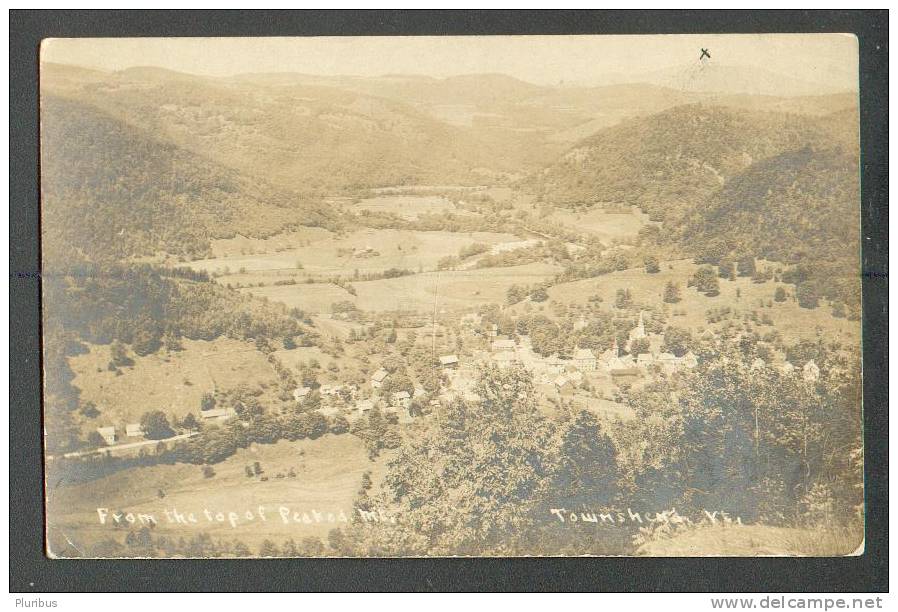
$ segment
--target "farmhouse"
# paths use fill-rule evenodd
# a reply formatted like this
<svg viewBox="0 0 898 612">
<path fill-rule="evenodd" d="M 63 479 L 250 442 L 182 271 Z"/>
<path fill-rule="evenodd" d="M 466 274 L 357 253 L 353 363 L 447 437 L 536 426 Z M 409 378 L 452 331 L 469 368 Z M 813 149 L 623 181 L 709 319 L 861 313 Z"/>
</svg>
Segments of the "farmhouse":
<svg viewBox="0 0 898 612">
<path fill-rule="evenodd" d="M 126 425 L 126 437 L 138 437 L 143 436 L 143 432 L 140 423 L 132 423 Z"/>
<path fill-rule="evenodd" d="M 514 352 L 510 351 L 502 351 L 493 355 L 493 358 L 497 365 L 502 368 L 509 367 L 514 364 L 518 362 L 518 357 Z"/>
<path fill-rule="evenodd" d="M 341 385 L 322 385 L 319 390 L 320 394 L 323 396 L 334 396 L 338 395 L 343 388 Z"/>
<path fill-rule="evenodd" d="M 199 412 L 203 419 L 210 420 L 226 420 L 234 416 L 236 412 L 231 408 L 216 408 Z"/>
<path fill-rule="evenodd" d="M 416 398 L 422 397 L 422 396 L 426 395 L 426 390 L 422 387 L 416 387 L 418 386 L 414 387 L 413 397 Z"/>
<path fill-rule="evenodd" d="M 110 426 L 104 427 L 97 428 L 97 431 L 107 445 L 111 445 L 115 444 L 116 440 L 116 432 L 114 426 Z"/>
<path fill-rule="evenodd" d="M 644 368 L 649 366 L 654 363 L 654 358 L 652 354 L 648 353 L 642 353 L 637 355 L 636 362 L 638 366 Z"/>
<path fill-rule="evenodd" d="M 490 324 L 487 328 L 487 333 L 488 337 L 495 338 L 498 334 L 498 325 L 496 324 Z"/>
<path fill-rule="evenodd" d="M 333 417 L 337 416 L 341 412 L 339 408 L 335 406 L 331 406 L 323 405 L 318 408 L 317 412 L 326 417 Z"/>
<path fill-rule="evenodd" d="M 802 374 L 805 381 L 810 382 L 817 381 L 820 375 L 820 371 L 819 368 L 813 360 L 809 360 L 803 368 Z"/>
<path fill-rule="evenodd" d="M 357 402 L 356 408 L 360 416 L 363 416 L 368 412 L 374 408 L 374 402 L 369 399 L 365 399 Z"/>
<path fill-rule="evenodd" d="M 296 388 L 293 392 L 293 396 L 295 401 L 299 402 L 303 400 L 307 396 L 312 388 L 303 386 L 303 387 Z"/>
<path fill-rule="evenodd" d="M 373 388 L 380 388 L 383 384 L 384 380 L 388 377 L 388 372 L 382 368 L 374 373 L 371 379 L 371 384 Z"/>
<path fill-rule="evenodd" d="M 516 348 L 516 344 L 513 340 L 509 339 L 499 339 L 494 341 L 493 340 L 491 347 L 494 352 L 498 351 L 509 350 L 513 350 Z"/>
<path fill-rule="evenodd" d="M 585 348 L 581 348 L 576 351 L 573 357 L 574 363 L 575 366 L 582 371 L 595 371 L 597 367 L 597 361 L 595 356 L 591 349 Z"/>
<path fill-rule="evenodd" d="M 696 367 L 698 363 L 697 357 L 689 350 L 681 359 L 681 364 L 685 367 L 690 369 Z"/>
<path fill-rule="evenodd" d="M 453 369 L 458 367 L 458 357 L 455 355 L 444 355 L 439 358 L 440 363 L 441 367 L 445 368 L 449 368 Z"/>
<path fill-rule="evenodd" d="M 400 407 L 407 408 L 410 402 L 410 396 L 408 392 L 404 391 L 401 391 L 392 393 L 391 398 L 391 405 L 396 407 Z"/>
<path fill-rule="evenodd" d="M 544 359 L 540 362 L 543 368 L 548 372 L 554 374 L 559 374 L 564 372 L 566 361 L 556 356 L 552 356 Z"/>
</svg>

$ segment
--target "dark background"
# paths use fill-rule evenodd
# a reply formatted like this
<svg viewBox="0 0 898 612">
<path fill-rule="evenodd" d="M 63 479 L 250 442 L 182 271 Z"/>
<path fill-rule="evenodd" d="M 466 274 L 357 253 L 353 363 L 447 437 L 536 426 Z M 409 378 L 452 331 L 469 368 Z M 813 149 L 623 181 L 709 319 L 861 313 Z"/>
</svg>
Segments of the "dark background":
<svg viewBox="0 0 898 612">
<path fill-rule="evenodd" d="M 178 11 L 13 11 L 10 15 L 10 592 L 137 591 L 624 591 L 864 592 L 888 590 L 888 200 L 888 11 Z M 830 559 L 686 559 L 630 558 L 417 559 L 377 560 L 345 559 L 274 560 L 50 560 L 44 556 L 40 325 L 40 275 L 38 113 L 38 53 L 41 39 L 49 37 L 567 34 L 748 33 L 753 32 L 851 32 L 859 37 L 862 192 L 864 400 L 866 507 L 866 551 L 862 556 Z"/>
</svg>

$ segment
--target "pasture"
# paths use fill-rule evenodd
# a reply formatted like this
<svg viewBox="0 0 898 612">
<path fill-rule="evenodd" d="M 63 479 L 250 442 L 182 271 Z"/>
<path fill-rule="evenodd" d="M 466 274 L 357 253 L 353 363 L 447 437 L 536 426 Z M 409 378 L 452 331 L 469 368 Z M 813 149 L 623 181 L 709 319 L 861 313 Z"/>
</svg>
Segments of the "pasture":
<svg viewBox="0 0 898 612">
<path fill-rule="evenodd" d="M 613 311 L 617 289 L 630 289 L 633 302 L 653 306 L 664 305 L 669 311 L 668 324 L 696 331 L 710 327 L 706 317 L 707 310 L 729 307 L 740 315 L 756 311 L 760 315 L 767 314 L 773 322 L 773 326 L 759 326 L 760 330 L 767 329 L 779 331 L 785 340 L 815 339 L 819 330 L 830 340 L 838 340 L 849 345 L 858 343 L 861 323 L 833 317 L 824 300 L 817 309 L 802 309 L 791 296 L 795 286 L 774 282 L 754 283 L 749 277 L 738 277 L 734 280 L 719 279 L 720 295 L 711 298 L 686 285 L 688 280 L 699 267 L 690 260 L 676 260 L 662 263 L 660 273 L 647 274 L 642 267 L 614 272 L 593 278 L 555 285 L 548 290 L 550 299 L 565 304 L 586 304 L 590 296 L 597 295 L 602 298 L 601 307 Z M 670 280 L 680 288 L 681 301 L 675 304 L 663 304 L 664 287 Z M 788 301 L 780 303 L 772 301 L 777 285 L 785 286 L 790 295 Z M 761 269 L 770 264 L 760 261 L 757 266 Z M 771 300 L 772 307 L 766 306 Z"/>
<path fill-rule="evenodd" d="M 393 214 L 408 220 L 414 220 L 423 214 L 440 214 L 446 212 L 452 212 L 458 214 L 470 215 L 471 213 L 462 209 L 456 209 L 453 203 L 444 196 L 436 195 L 417 196 L 405 195 L 383 195 L 364 199 L 350 207 L 354 210 L 367 210 L 373 212 Z"/>
<path fill-rule="evenodd" d="M 345 236 L 330 235 L 328 239 L 319 239 L 280 250 L 257 251 L 253 254 L 234 254 L 189 262 L 189 267 L 222 276 L 217 280 L 222 283 L 254 284 L 260 282 L 270 283 L 280 279 L 293 277 L 301 281 L 308 276 L 321 277 L 339 276 L 350 277 L 355 273 L 378 273 L 391 268 L 408 269 L 415 271 L 436 269 L 437 263 L 443 257 L 457 254 L 461 248 L 477 243 L 492 245 L 519 240 L 514 235 L 490 232 L 459 233 L 439 231 L 432 232 L 386 229 L 368 229 L 357 230 Z"/>
<path fill-rule="evenodd" d="M 560 271 L 560 266 L 542 263 L 534 263 L 525 265 L 508 267 L 432 272 L 390 279 L 353 283 L 357 292 L 356 305 L 364 311 L 381 311 L 402 310 L 432 313 L 436 307 L 437 313 L 473 309 L 481 305 L 493 303 L 504 305 L 508 288 L 514 284 L 530 285 L 552 277 Z"/>
<path fill-rule="evenodd" d="M 566 209 L 555 208 L 551 214 L 546 217 L 547 221 L 560 224 L 574 231 L 587 233 L 593 235 L 603 242 L 610 244 L 616 240 L 630 240 L 635 238 L 642 227 L 649 223 L 648 216 L 635 208 L 632 213 L 610 213 L 599 207 L 595 207 L 585 211 L 574 211 Z"/>
<path fill-rule="evenodd" d="M 277 380 L 276 374 L 264 355 L 258 351 L 253 343 L 221 338 L 211 342 L 183 340 L 183 350 L 170 353 L 164 350 L 144 357 L 132 355 L 134 366 L 120 368 L 120 376 L 106 368 L 110 358 L 110 346 L 91 345 L 88 353 L 70 358 L 71 367 L 76 374 L 73 384 L 81 390 L 81 402 L 94 401 L 101 415 L 92 419 L 78 416 L 85 434 L 101 426 L 113 425 L 122 431 L 125 424 L 139 422 L 141 415 L 150 410 L 162 410 L 170 418 L 182 418 L 188 413 L 199 415 L 202 394 L 220 390 L 227 390 L 243 384 L 274 384 Z"/>
<path fill-rule="evenodd" d="M 48 490 L 47 503 L 53 520 L 48 525 L 50 540 L 62 533 L 80 550 L 86 551 L 108 535 L 120 540 L 127 527 L 115 527 L 109 517 L 101 524 L 97 509 L 148 514 L 157 519 L 152 535 L 189 539 L 203 531 L 214 540 L 228 541 L 241 540 L 256 554 L 262 541 L 269 538 L 279 546 L 289 537 L 296 541 L 308 536 L 317 537 L 325 541 L 330 530 L 341 526 L 340 522 L 294 522 L 292 513 L 313 513 L 352 516 L 354 498 L 360 486 L 363 472 L 370 470 L 376 482 L 380 479 L 386 456 L 375 462 L 369 461 L 361 439 L 349 434 L 337 436 L 329 434 L 315 440 L 283 441 L 270 445 L 255 444 L 213 467 L 216 474 L 210 478 L 204 477 L 200 466 L 178 464 L 133 468 L 91 482 Z M 192 513 L 197 522 L 184 524 L 167 520 L 165 510 L 187 516 Z M 263 471 L 262 476 L 247 477 L 245 468 L 258 461 Z M 235 526 L 227 519 L 220 521 L 215 516 L 218 512 L 238 514 Z M 289 520 L 285 523 L 280 514 L 281 507 L 290 509 Z M 297 476 L 278 478 L 277 474 L 286 475 L 292 468 Z M 209 511 L 213 517 L 210 521 L 204 511 Z M 166 497 L 160 498 L 160 489 Z"/>
</svg>

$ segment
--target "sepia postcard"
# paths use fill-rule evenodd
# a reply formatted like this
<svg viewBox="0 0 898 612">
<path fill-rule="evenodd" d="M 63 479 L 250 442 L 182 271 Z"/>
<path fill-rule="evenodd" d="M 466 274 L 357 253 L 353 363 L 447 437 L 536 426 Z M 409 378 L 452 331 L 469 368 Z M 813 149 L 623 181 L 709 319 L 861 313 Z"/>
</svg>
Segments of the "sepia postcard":
<svg viewBox="0 0 898 612">
<path fill-rule="evenodd" d="M 40 108 L 46 554 L 53 558 L 664 556 L 848 556 L 864 552 L 864 459 L 862 431 L 858 42 L 847 34 L 47 39 L 41 47 Z"/>
</svg>

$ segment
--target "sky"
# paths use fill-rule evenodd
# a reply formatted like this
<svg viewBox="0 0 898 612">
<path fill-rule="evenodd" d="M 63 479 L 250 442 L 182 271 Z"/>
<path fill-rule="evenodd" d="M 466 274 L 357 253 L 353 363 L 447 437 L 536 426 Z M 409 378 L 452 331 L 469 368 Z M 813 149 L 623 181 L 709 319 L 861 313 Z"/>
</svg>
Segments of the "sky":
<svg viewBox="0 0 898 612">
<path fill-rule="evenodd" d="M 223 77 L 241 73 L 294 72 L 318 75 L 380 76 L 387 74 L 413 74 L 442 77 L 464 74 L 499 73 L 540 85 L 600 85 L 614 75 L 616 80 L 628 80 L 627 76 L 697 63 L 702 48 L 707 48 L 716 64 L 732 66 L 752 66 L 839 88 L 857 88 L 857 39 L 851 34 L 743 34 L 731 35 L 530 36 L 204 38 L 48 39 L 42 47 L 42 60 L 112 71 L 138 66 L 154 66 L 200 75 Z"/>
</svg>

